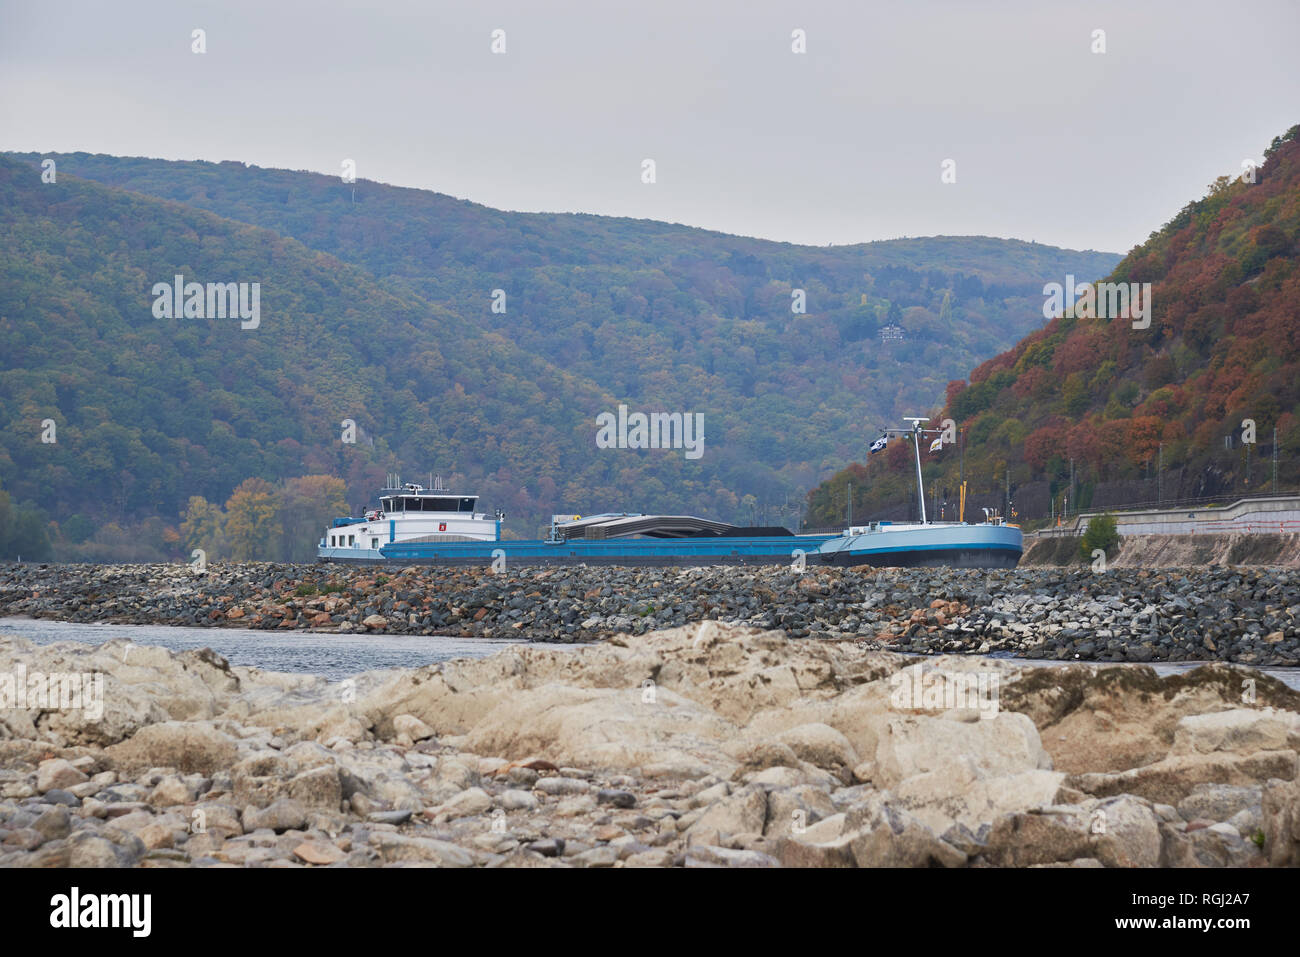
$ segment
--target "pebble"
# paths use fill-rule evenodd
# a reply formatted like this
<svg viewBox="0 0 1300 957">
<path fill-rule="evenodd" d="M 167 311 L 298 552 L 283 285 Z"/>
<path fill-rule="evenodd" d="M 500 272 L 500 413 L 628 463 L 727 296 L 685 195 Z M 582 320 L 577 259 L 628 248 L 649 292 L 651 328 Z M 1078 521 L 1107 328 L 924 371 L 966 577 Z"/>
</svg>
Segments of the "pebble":
<svg viewBox="0 0 1300 957">
<path fill-rule="evenodd" d="M 566 777 L 548 777 L 539 779 L 535 785 L 535 789 L 545 794 L 553 796 L 583 794 L 589 791 L 591 787 L 589 783 L 581 779 Z"/>
<path fill-rule="evenodd" d="M 307 814 L 305 808 L 297 802 L 290 799 L 279 799 L 264 809 L 250 807 L 244 810 L 242 817 L 244 830 L 248 832 L 266 828 L 276 832 L 299 829 L 305 825 Z"/>
<path fill-rule="evenodd" d="M 607 804 L 617 808 L 625 809 L 634 807 L 636 803 L 635 795 L 625 790 L 603 789 L 597 792 L 596 801 L 601 804 Z"/>
<path fill-rule="evenodd" d="M 409 821 L 413 813 L 412 809 L 406 809 L 402 810 L 382 811 L 371 812 L 366 819 L 373 823 L 387 824 L 392 825 L 400 825 Z"/>
<path fill-rule="evenodd" d="M 43 793 L 53 790 L 59 790 L 88 781 L 89 777 L 65 759 L 53 759 L 41 762 L 37 773 L 36 788 L 39 792 Z"/>
<path fill-rule="evenodd" d="M 553 857 L 562 856 L 564 851 L 565 843 L 564 839 L 551 838 L 530 843 L 526 847 L 527 850 L 545 857 Z"/>
<path fill-rule="evenodd" d="M 535 810 L 539 805 L 538 799 L 529 792 L 517 789 L 511 789 L 503 792 L 496 799 L 497 806 L 507 811 L 522 810 Z"/>
</svg>

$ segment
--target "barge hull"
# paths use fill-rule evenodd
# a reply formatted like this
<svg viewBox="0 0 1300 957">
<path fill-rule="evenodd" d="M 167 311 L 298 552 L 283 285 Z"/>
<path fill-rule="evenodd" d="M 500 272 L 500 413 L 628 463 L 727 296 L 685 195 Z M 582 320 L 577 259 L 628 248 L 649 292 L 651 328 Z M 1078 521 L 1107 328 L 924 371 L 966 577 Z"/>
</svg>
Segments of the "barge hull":
<svg viewBox="0 0 1300 957">
<path fill-rule="evenodd" d="M 871 531 L 838 537 L 825 544 L 818 555 L 820 563 L 839 566 L 867 565 L 877 567 L 935 567 L 1009 569 L 1016 567 L 1022 555 L 1023 537 L 1021 530 L 1015 526 L 988 524 L 975 525 L 937 523 L 933 524 L 894 527 L 882 524 Z"/>
<path fill-rule="evenodd" d="M 896 551 L 843 551 L 822 555 L 822 563 L 835 566 L 910 567 L 940 567 L 963 568 L 1012 569 L 1017 566 L 1022 554 L 1020 549 L 993 549 L 985 548 L 971 548 L 907 549 Z"/>
<path fill-rule="evenodd" d="M 378 555 L 367 555 L 363 549 L 322 549 L 321 561 L 418 565 L 488 566 L 503 556 L 507 567 L 524 566 L 605 565 L 635 567 L 649 566 L 678 567 L 725 565 L 794 565 L 801 551 L 806 564 L 816 564 L 819 547 L 836 536 L 800 536 L 763 538 L 720 537 L 675 539 L 575 540 L 566 542 L 524 541 L 421 543 L 391 543 L 380 547 Z"/>
</svg>

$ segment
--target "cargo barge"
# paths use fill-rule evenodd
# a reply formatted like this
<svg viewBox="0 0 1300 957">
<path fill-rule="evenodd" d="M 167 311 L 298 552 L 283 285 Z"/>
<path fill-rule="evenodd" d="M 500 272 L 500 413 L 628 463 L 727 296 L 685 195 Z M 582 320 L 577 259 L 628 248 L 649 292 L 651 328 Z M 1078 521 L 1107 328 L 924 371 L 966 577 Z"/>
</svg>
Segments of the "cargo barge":
<svg viewBox="0 0 1300 957">
<path fill-rule="evenodd" d="M 479 512 L 477 495 L 451 491 L 434 479 L 428 488 L 390 476 L 377 505 L 359 517 L 336 518 L 319 542 L 318 559 L 328 561 L 504 567 L 516 565 L 623 565 L 627 566 L 788 565 L 801 570 L 809 564 L 927 567 L 1013 568 L 1021 557 L 1023 541 L 1020 529 L 992 513 L 980 524 L 930 522 L 925 513 L 919 446 L 923 436 L 944 434 L 921 426 L 927 419 L 911 419 L 911 428 L 884 431 L 871 450 L 881 449 L 893 437 L 910 437 L 915 444 L 919 518 L 917 523 L 871 522 L 834 534 L 798 534 L 782 527 L 747 527 L 690 516 L 608 512 L 593 516 L 553 515 L 547 539 L 502 539 L 503 512 Z"/>
</svg>

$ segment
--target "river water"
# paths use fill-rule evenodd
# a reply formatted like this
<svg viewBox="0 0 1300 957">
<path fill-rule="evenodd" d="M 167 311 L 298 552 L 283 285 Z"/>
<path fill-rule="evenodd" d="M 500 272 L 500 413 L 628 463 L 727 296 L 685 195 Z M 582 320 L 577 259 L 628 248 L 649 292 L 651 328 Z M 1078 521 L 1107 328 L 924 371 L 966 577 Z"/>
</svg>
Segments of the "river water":
<svg viewBox="0 0 1300 957">
<path fill-rule="evenodd" d="M 455 658 L 478 658 L 522 642 L 477 638 L 367 634 L 340 635 L 308 632 L 287 632 L 240 629 L 70 622 L 0 616 L 0 633 L 16 634 L 40 644 L 72 640 L 95 644 L 122 637 L 137 644 L 159 646 L 174 651 L 211 648 L 235 665 L 251 666 L 273 671 L 320 674 L 334 681 L 367 670 L 418 667 Z M 1259 668 L 1294 689 L 1300 690 L 1300 668 Z M 1153 662 L 1149 665 L 1161 676 L 1190 670 L 1205 662 Z M 1017 658 L 1002 652 L 990 656 L 1028 666 L 1061 667 L 1072 662 Z M 571 650 L 581 645 L 548 643 L 544 646 Z M 1124 663 L 1113 663 L 1113 667 L 1129 667 Z"/>
<path fill-rule="evenodd" d="M 216 651 L 234 665 L 250 666 L 272 671 L 320 674 L 334 680 L 369 670 L 418 667 L 455 658 L 482 657 L 520 642 L 493 639 L 372 634 L 281 633 L 247 629 L 72 622 L 0 616 L 0 633 L 15 634 L 43 645 L 65 640 L 99 644 L 121 637 L 136 644 L 163 647 L 176 652 L 206 648 Z"/>
</svg>

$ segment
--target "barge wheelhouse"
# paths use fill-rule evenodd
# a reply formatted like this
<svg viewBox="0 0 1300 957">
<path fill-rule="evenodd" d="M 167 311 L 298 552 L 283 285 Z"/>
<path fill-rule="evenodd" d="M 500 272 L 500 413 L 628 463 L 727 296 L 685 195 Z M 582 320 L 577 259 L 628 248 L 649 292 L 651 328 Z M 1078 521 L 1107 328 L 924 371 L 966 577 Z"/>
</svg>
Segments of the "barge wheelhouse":
<svg viewBox="0 0 1300 957">
<path fill-rule="evenodd" d="M 477 510 L 478 496 L 455 493 L 435 481 L 432 489 L 409 482 L 403 486 L 391 475 L 387 487 L 380 491 L 378 507 L 365 510 L 361 518 L 347 517 L 336 518 L 319 543 L 318 557 L 324 559 L 363 561 L 383 561 L 382 548 L 396 543 L 493 542 L 499 540 L 502 515 L 489 516 Z"/>
</svg>

